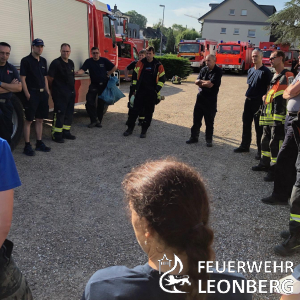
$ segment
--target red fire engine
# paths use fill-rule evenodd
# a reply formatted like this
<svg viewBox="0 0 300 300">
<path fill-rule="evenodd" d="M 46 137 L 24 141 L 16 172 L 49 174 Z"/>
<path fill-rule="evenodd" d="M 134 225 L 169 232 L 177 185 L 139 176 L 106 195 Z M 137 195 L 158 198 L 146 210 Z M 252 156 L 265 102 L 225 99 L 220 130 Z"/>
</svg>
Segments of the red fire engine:
<svg viewBox="0 0 300 300">
<path fill-rule="evenodd" d="M 263 52 L 263 64 L 267 67 L 273 72 L 275 72 L 275 69 L 271 67 L 271 64 L 269 59 L 272 52 L 276 50 L 280 50 L 284 52 L 285 54 L 285 68 L 289 70 L 291 70 L 292 62 L 293 58 L 299 59 L 298 58 L 299 52 L 296 50 L 291 48 L 289 44 L 283 44 L 285 45 L 280 44 L 276 44 L 273 42 L 260 42 L 259 47 Z"/>
<path fill-rule="evenodd" d="M 27 0 L 25 1 L 4 1 L 1 6 L 1 22 L 6 25 L 3 33 L 1 33 L 1 40 L 9 43 L 12 47 L 9 62 L 19 68 L 21 59 L 26 56 L 31 52 L 31 41 L 36 38 L 42 38 L 45 44 L 43 55 L 47 60 L 49 66 L 52 60 L 60 56 L 60 45 L 63 43 L 70 43 L 72 52 L 70 57 L 74 62 L 76 70 L 80 69 L 84 61 L 90 57 L 90 51 L 91 47 L 95 46 L 99 47 L 100 55 L 107 58 L 116 65 L 118 64 L 117 55 L 117 47 L 115 39 L 113 20 L 114 19 L 109 6 L 99 1 L 85 0 Z M 23 127 L 23 108 L 18 98 L 13 97 L 14 112 L 13 117 L 14 129 L 12 138 L 12 142 L 15 146 L 22 135 Z M 75 77 L 76 99 L 76 104 L 84 102 L 90 81 L 88 74 Z M 53 107 L 52 99 L 50 99 L 50 107 Z"/>
<path fill-rule="evenodd" d="M 191 67 L 195 68 L 199 68 L 205 66 L 205 57 L 210 54 L 215 54 L 217 47 L 217 41 L 213 40 L 201 39 L 197 39 L 195 40 L 180 40 L 180 42 L 178 46 L 178 57 L 181 57 L 189 59 L 191 63 Z"/>
<path fill-rule="evenodd" d="M 252 61 L 251 54 L 254 49 L 253 45 L 249 42 L 233 41 L 225 42 L 221 41 L 218 46 L 217 55 L 216 53 L 217 61 L 217 65 L 221 68 L 226 71 L 233 71 L 241 73 L 241 74 L 248 70 L 252 65 Z"/>
</svg>

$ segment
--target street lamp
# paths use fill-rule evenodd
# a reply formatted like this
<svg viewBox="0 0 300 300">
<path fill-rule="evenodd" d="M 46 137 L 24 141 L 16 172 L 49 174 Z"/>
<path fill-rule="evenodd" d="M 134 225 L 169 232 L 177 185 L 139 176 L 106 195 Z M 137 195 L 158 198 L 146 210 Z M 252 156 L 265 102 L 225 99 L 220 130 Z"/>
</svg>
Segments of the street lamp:
<svg viewBox="0 0 300 300">
<path fill-rule="evenodd" d="M 163 7 L 163 18 L 161 30 L 161 34 L 160 45 L 160 57 L 162 54 L 162 35 L 163 35 L 162 31 L 164 23 L 164 15 L 165 5 L 160 5 L 158 6 Z"/>
</svg>

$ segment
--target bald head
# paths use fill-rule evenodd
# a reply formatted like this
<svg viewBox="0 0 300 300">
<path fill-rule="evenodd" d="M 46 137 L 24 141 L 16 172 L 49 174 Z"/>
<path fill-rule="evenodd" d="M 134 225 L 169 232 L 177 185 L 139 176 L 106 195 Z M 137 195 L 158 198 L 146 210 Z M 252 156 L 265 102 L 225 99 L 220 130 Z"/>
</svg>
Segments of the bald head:
<svg viewBox="0 0 300 300">
<path fill-rule="evenodd" d="M 216 61 L 216 56 L 211 54 L 210 54 L 206 56 L 206 60 L 205 60 L 207 67 L 211 70 L 215 67 Z"/>
</svg>

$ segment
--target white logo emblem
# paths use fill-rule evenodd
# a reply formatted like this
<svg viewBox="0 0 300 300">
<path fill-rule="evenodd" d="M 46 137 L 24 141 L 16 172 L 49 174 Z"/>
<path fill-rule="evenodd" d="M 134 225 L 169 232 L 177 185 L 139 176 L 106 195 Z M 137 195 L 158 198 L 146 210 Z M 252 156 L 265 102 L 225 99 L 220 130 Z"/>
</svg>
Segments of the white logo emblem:
<svg viewBox="0 0 300 300">
<path fill-rule="evenodd" d="M 188 293 L 177 289 L 176 286 L 177 285 L 183 286 L 185 284 L 191 285 L 188 275 L 179 275 L 182 271 L 183 267 L 183 265 L 180 259 L 174 254 L 174 264 L 173 268 L 163 274 L 160 278 L 159 284 L 162 290 L 168 293 Z M 173 260 L 169 260 L 165 254 L 162 259 L 157 261 L 159 261 L 159 273 L 161 273 L 161 265 L 169 265 L 170 268 L 171 266 L 171 261 Z M 171 275 L 173 274 L 167 275 L 170 273 L 174 271 L 179 265 L 180 268 L 178 274 L 178 275 Z M 164 286 L 172 287 L 172 289 L 168 289 Z"/>
</svg>

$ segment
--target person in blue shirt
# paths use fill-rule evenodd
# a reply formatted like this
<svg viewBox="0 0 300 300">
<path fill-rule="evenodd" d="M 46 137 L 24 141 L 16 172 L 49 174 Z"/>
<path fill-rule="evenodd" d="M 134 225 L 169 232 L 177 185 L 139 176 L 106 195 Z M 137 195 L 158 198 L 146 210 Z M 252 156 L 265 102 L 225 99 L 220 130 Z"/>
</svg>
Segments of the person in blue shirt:
<svg viewBox="0 0 300 300">
<path fill-rule="evenodd" d="M 198 271 L 198 261 L 213 261 L 214 253 L 212 249 L 213 233 L 209 225 L 209 200 L 203 180 L 196 170 L 190 166 L 171 158 L 148 162 L 135 168 L 125 177 L 123 184 L 125 195 L 125 200 L 131 215 L 131 221 L 137 241 L 148 257 L 148 262 L 144 265 L 137 266 L 132 269 L 122 266 L 115 266 L 99 270 L 90 278 L 83 293 L 82 300 L 113 300 L 117 299 L 128 300 L 185 300 L 188 294 L 189 299 L 198 300 L 203 299 L 206 295 L 208 300 L 216 299 L 221 300 L 252 300 L 251 294 L 234 293 L 231 288 L 226 294 L 218 293 L 205 295 L 198 292 L 199 280 L 201 284 L 201 291 L 207 291 L 207 279 L 215 280 L 215 287 L 222 280 L 232 281 L 236 279 L 240 283 L 246 279 L 241 275 L 236 273 L 208 273 L 205 266 Z M 182 293 L 170 293 L 175 288 Z"/>
<path fill-rule="evenodd" d="M 21 183 L 9 145 L 4 139 L 0 138 L 0 217 L 0 299 L 14 299 L 31 300 L 32 298 L 31 291 L 25 278 L 16 265 L 11 255 L 13 247 L 13 243 L 6 239 L 10 229 L 11 225 L 13 210 L 14 191 L 13 189 L 21 185 Z"/>
</svg>

